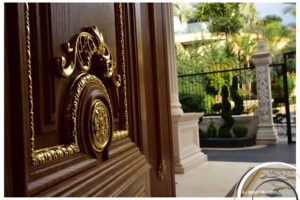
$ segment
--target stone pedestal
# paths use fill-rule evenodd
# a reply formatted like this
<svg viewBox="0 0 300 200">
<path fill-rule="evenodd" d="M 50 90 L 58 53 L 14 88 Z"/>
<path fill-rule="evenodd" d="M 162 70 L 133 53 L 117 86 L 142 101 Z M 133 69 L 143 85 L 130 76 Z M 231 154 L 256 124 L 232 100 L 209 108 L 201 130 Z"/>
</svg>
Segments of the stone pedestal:
<svg viewBox="0 0 300 200">
<path fill-rule="evenodd" d="M 174 161 L 174 165 L 175 173 L 183 173 L 192 168 L 202 163 L 207 160 L 207 156 L 202 153 L 199 144 L 198 124 L 199 118 L 204 114 L 200 113 L 192 113 L 187 114 L 183 113 L 179 99 L 178 88 L 177 75 L 176 64 L 175 43 L 174 36 L 173 19 L 172 4 L 168 3 L 163 6 L 164 11 L 163 14 L 165 39 L 166 53 L 168 64 L 169 79 L 170 91 L 170 98 L 172 121 L 172 133 L 173 143 Z"/>
<path fill-rule="evenodd" d="M 207 161 L 207 156 L 203 153 L 201 151 L 199 144 L 198 122 L 203 113 L 187 113 L 180 115 L 172 115 L 173 146 L 174 164 L 174 169 L 176 174 L 182 174 L 191 169 L 206 161 Z"/>
<path fill-rule="evenodd" d="M 265 50 L 264 44 L 261 42 L 258 43 L 258 52 L 252 56 L 253 60 L 256 70 L 256 76 L 257 94 L 259 105 L 258 110 L 259 122 L 257 134 L 256 139 L 256 144 L 276 144 L 278 140 L 278 135 L 274 127 L 272 115 L 272 102 L 271 89 L 270 72 L 269 67 L 271 56 L 271 54 Z"/>
</svg>

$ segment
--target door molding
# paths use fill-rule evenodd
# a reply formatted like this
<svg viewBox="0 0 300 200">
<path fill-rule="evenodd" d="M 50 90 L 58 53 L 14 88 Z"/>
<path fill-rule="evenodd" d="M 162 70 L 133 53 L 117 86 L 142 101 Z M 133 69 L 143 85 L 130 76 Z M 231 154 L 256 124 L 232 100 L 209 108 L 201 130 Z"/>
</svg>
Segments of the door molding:
<svg viewBox="0 0 300 200">
<path fill-rule="evenodd" d="M 112 138 L 112 142 L 123 138 L 128 137 L 128 114 L 127 95 L 126 76 L 125 47 L 124 28 L 123 7 L 120 2 L 117 6 L 117 23 L 120 29 L 121 57 L 122 79 L 119 74 L 116 73 L 115 64 L 110 53 L 108 48 L 105 43 L 102 35 L 99 31 L 97 27 L 92 27 L 86 30 L 90 31 L 79 33 L 75 40 L 77 42 L 72 47 L 67 42 L 67 52 L 73 54 L 73 58 L 67 61 L 64 56 L 57 57 L 56 60 L 60 72 L 62 76 L 67 78 L 73 73 L 76 66 L 76 60 L 80 67 L 83 72 L 88 72 L 91 65 L 91 58 L 94 53 L 100 54 L 98 60 L 106 67 L 106 71 L 103 77 L 112 78 L 113 82 L 116 87 L 123 86 L 120 92 L 122 97 L 119 102 L 124 102 L 124 105 L 119 107 L 124 108 L 123 116 L 119 117 L 125 122 L 120 121 L 123 129 L 113 131 Z M 33 83 L 31 59 L 31 46 L 30 23 L 30 16 L 29 4 L 25 3 L 26 46 L 28 86 L 29 114 L 31 138 L 30 137 L 31 145 L 31 158 L 33 166 L 41 165 L 52 161 L 61 158 L 81 152 L 78 143 L 77 132 L 76 128 L 77 114 L 73 112 L 72 119 L 74 121 L 73 134 L 73 142 L 69 144 L 65 144 L 41 149 L 35 149 L 35 134 L 34 111 L 33 88 Z M 85 59 L 88 59 L 89 63 L 84 63 L 83 56 L 78 51 L 79 45 L 88 45 L 89 43 L 81 44 L 82 38 L 94 45 L 87 48 L 93 48 L 89 54 Z M 103 85 L 101 81 L 94 78 L 93 81 Z M 73 107 L 78 104 L 79 99 L 73 102 Z M 112 105 L 108 97 L 108 101 L 111 111 L 112 109 Z M 86 84 L 86 81 L 82 82 Z M 80 93 L 76 95 L 80 96 Z M 76 110 L 76 108 L 72 110 Z"/>
</svg>

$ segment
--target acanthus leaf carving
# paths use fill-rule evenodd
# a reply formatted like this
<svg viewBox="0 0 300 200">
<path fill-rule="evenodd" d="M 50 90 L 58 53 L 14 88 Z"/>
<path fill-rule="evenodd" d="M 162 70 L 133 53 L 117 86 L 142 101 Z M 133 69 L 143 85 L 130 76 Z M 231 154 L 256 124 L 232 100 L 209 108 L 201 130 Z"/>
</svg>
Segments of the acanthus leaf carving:
<svg viewBox="0 0 300 200">
<path fill-rule="evenodd" d="M 90 26 L 92 27 L 85 28 L 84 31 L 74 36 L 69 42 L 65 44 L 65 50 L 67 54 L 67 60 L 64 56 L 56 57 L 57 66 L 61 76 L 66 77 L 71 76 L 77 66 L 83 72 L 88 72 L 91 66 L 92 58 L 95 57 L 96 61 L 100 63 L 104 67 L 105 71 L 103 75 L 107 78 L 112 78 L 115 86 L 118 87 L 121 85 L 121 76 L 115 72 L 115 64 L 109 49 L 104 41 L 103 35 L 99 30 L 97 26 Z"/>
</svg>

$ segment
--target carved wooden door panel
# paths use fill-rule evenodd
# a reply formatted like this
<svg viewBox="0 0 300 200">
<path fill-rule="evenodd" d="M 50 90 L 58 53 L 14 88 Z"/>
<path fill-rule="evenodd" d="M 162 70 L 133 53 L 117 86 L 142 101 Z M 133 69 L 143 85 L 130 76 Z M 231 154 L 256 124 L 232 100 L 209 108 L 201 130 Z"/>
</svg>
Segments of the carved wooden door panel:
<svg viewBox="0 0 300 200">
<path fill-rule="evenodd" d="M 105 3 L 69 4 L 56 3 L 58 4 L 5 4 L 5 196 L 175 196 L 175 187 L 172 160 L 172 148 L 167 67 L 165 57 L 163 26 L 163 4 L 109 4 Z"/>
<path fill-rule="evenodd" d="M 20 97 L 23 107 L 23 111 L 29 115 L 24 117 L 25 123 L 22 145 L 18 147 L 14 145 L 7 147 L 6 151 L 13 149 L 11 155 L 16 155 L 15 150 L 20 150 L 23 154 L 17 162 L 20 166 L 6 165 L 12 167 L 12 176 L 6 179 L 12 179 L 12 188 L 7 189 L 17 191 L 12 195 L 32 196 L 147 196 L 146 179 L 150 166 L 144 156 L 129 137 L 128 103 L 127 94 L 127 77 L 128 57 L 125 45 L 125 14 L 126 10 L 122 4 L 20 4 L 15 7 L 7 8 L 6 12 L 11 12 L 16 8 L 20 25 L 18 34 L 25 38 L 17 37 L 25 47 L 20 54 L 25 53 L 20 59 L 27 60 L 21 68 L 22 74 L 27 74 L 21 79 L 24 96 Z M 7 35 L 8 41 L 13 40 L 12 36 Z M 21 171 L 19 179 L 17 170 Z M 12 163 L 17 160 L 10 158 Z"/>
</svg>

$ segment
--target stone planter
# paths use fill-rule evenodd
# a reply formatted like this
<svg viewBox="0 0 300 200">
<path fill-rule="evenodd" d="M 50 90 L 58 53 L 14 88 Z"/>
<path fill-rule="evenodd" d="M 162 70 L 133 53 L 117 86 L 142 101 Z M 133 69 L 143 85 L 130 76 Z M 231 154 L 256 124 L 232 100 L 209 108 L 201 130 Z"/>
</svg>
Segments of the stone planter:
<svg viewBox="0 0 300 200">
<path fill-rule="evenodd" d="M 205 139 L 201 138 L 200 141 L 200 145 L 202 148 L 205 147 L 216 147 L 225 148 L 240 147 L 251 146 L 255 145 L 255 141 L 256 137 L 254 136 L 250 137 L 238 138 L 211 138 Z"/>
<path fill-rule="evenodd" d="M 248 128 L 248 133 L 247 137 L 252 137 L 256 136 L 258 128 L 258 116 L 256 115 L 233 115 L 234 121 L 235 121 L 233 127 L 237 125 L 242 125 Z M 204 118 L 203 116 L 201 123 L 199 123 L 199 129 L 206 132 L 208 127 L 211 121 L 214 125 L 217 129 L 218 130 L 221 125 L 223 125 L 224 122 L 221 116 L 205 116 Z M 232 133 L 232 128 L 231 131 Z"/>
</svg>

